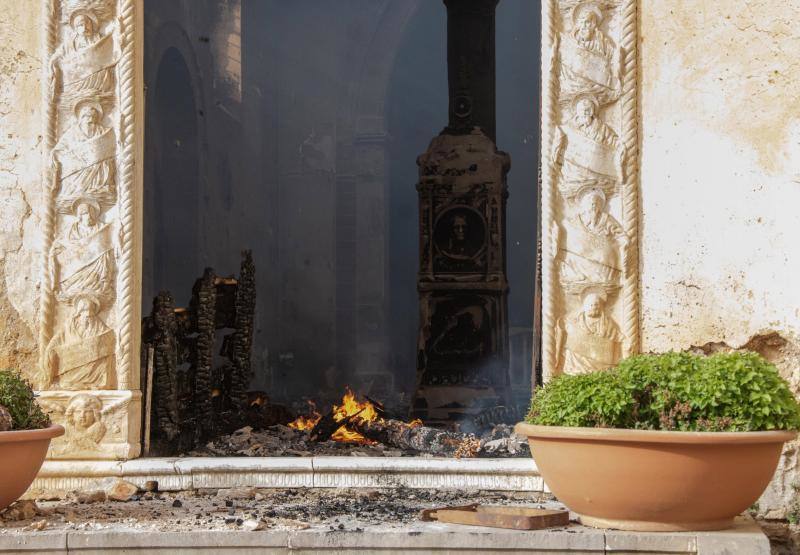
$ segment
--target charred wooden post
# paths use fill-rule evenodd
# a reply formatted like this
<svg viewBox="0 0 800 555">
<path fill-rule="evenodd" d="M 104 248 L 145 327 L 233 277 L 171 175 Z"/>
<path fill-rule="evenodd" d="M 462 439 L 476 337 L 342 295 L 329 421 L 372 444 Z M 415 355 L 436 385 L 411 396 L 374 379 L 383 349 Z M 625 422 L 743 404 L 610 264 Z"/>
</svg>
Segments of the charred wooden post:
<svg viewBox="0 0 800 555">
<path fill-rule="evenodd" d="M 154 301 L 153 314 L 143 321 L 143 347 L 153 346 L 155 353 L 155 377 L 152 391 L 156 418 L 154 438 L 163 440 L 155 449 L 159 455 L 171 455 L 193 448 L 213 435 L 228 432 L 240 425 L 252 410 L 248 401 L 248 388 L 251 375 L 251 355 L 255 308 L 255 266 L 249 250 L 243 254 L 240 278 L 218 278 L 212 268 L 206 268 L 203 276 L 194 283 L 189 309 L 175 307 L 170 293 L 162 293 Z M 215 365 L 215 356 L 218 351 L 217 330 L 229 328 L 234 331 L 225 336 L 220 354 L 227 359 L 222 365 Z M 188 370 L 180 371 L 180 366 L 188 364 Z"/>
<path fill-rule="evenodd" d="M 153 435 L 157 439 L 168 443 L 174 441 L 180 433 L 180 423 L 178 398 L 177 355 L 178 351 L 177 346 L 175 310 L 173 297 L 167 292 L 161 292 L 154 300 L 152 312 L 148 324 L 147 336 L 154 349 L 154 379 L 153 404 L 156 415 Z"/>
<path fill-rule="evenodd" d="M 248 405 L 247 392 L 251 377 L 251 357 L 256 297 L 255 268 L 251 251 L 244 251 L 235 299 L 235 329 L 231 351 L 232 366 L 230 395 L 233 406 L 239 411 L 243 411 Z"/>
<path fill-rule="evenodd" d="M 195 357 L 193 362 L 192 391 L 192 406 L 197 440 L 201 440 L 207 437 L 214 431 L 215 425 L 214 411 L 212 409 L 212 373 L 216 327 L 216 298 L 215 275 L 213 269 L 207 267 L 202 278 L 195 283 L 190 307 L 190 311 L 193 315 L 197 335 L 195 347 Z"/>
</svg>

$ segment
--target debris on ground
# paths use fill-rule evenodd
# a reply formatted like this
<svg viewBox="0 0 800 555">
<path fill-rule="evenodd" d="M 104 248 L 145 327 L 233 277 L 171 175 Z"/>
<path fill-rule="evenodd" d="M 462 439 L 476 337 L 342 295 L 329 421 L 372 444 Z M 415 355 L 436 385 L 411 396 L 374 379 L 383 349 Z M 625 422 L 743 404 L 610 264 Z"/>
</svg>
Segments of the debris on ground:
<svg viewBox="0 0 800 555">
<path fill-rule="evenodd" d="M 383 457 L 415 456 L 429 457 L 443 454 L 441 452 L 431 453 L 410 448 L 401 449 L 381 443 L 369 444 L 359 443 L 355 444 L 332 440 L 322 441 L 312 440 L 310 431 L 294 429 L 284 425 L 277 425 L 259 430 L 247 426 L 209 442 L 205 446 L 189 452 L 187 456 L 266 457 L 285 456 L 301 457 L 318 456 L 360 456 Z M 480 436 L 476 436 L 454 450 L 461 457 L 531 457 L 526 438 L 514 434 L 512 425 L 500 424 Z"/>
<path fill-rule="evenodd" d="M 448 505 L 465 505 L 478 502 L 495 505 L 530 506 L 546 500 L 541 494 L 533 493 L 444 490 L 376 489 L 279 489 L 236 488 L 136 495 L 126 502 L 100 500 L 96 492 L 77 493 L 62 501 L 19 501 L 0 514 L 0 534 L 72 530 L 100 531 L 126 530 L 159 531 L 222 530 L 256 531 L 269 530 L 300 530 L 308 528 L 321 528 L 327 530 L 354 530 L 377 524 L 403 526 L 418 519 L 421 510 Z M 78 504 L 77 499 L 90 499 L 94 502 Z"/>
<path fill-rule="evenodd" d="M 137 486 L 129 482 L 120 479 L 112 482 L 105 491 L 108 500 L 110 501 L 127 502 L 137 494 L 139 490 Z"/>
</svg>

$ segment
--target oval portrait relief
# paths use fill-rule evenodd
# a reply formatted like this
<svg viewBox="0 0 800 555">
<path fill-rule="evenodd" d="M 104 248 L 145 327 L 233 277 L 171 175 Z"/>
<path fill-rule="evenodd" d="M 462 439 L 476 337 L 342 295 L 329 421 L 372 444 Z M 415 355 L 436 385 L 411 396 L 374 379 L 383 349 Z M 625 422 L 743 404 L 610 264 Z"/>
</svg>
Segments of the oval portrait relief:
<svg viewBox="0 0 800 555">
<path fill-rule="evenodd" d="M 436 222 L 434 232 L 434 242 L 437 252 L 453 260 L 471 260 L 483 251 L 486 246 L 487 237 L 484 219 L 479 212 L 467 206 L 455 206 L 442 213 Z"/>
</svg>

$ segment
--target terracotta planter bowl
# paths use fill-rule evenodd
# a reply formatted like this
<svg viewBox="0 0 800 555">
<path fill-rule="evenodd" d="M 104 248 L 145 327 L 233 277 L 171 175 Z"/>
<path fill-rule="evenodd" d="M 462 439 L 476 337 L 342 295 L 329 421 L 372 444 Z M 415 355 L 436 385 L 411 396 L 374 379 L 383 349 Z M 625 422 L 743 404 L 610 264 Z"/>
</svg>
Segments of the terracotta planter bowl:
<svg viewBox="0 0 800 555">
<path fill-rule="evenodd" d="M 20 497 L 30 486 L 43 464 L 51 439 L 64 434 L 64 428 L 59 425 L 52 425 L 46 429 L 0 432 L 0 510 L 4 509 Z"/>
<path fill-rule="evenodd" d="M 674 432 L 537 426 L 521 423 L 515 429 L 517 433 L 528 437 L 532 455 L 545 482 L 558 499 L 579 515 L 582 523 L 591 527 L 641 531 L 689 531 L 725 529 L 733 525 L 733 519 L 757 501 L 775 472 L 784 442 L 794 439 L 798 433 L 783 431 L 732 433 Z"/>
</svg>

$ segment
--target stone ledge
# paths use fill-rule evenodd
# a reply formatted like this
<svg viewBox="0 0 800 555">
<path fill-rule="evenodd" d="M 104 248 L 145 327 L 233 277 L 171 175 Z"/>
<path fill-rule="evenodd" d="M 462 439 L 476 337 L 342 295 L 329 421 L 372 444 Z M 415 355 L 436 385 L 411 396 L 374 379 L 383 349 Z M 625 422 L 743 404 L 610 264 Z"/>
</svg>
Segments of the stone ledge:
<svg viewBox="0 0 800 555">
<path fill-rule="evenodd" d="M 360 531 L 331 531 L 323 527 L 299 531 L 238 532 L 234 531 L 161 532 L 157 534 L 121 529 L 92 532 L 53 532 L 0 533 L 0 552 L 30 555 L 34 553 L 126 553 L 132 550 L 158 554 L 283 554 L 335 552 L 339 554 L 364 553 L 400 554 L 412 551 L 418 555 L 443 553 L 520 554 L 555 553 L 641 553 L 718 555 L 723 553 L 757 555 L 770 555 L 769 540 L 751 518 L 741 517 L 733 529 L 727 531 L 695 533 L 634 533 L 599 530 L 574 525 L 564 528 L 526 532 L 476 527 L 417 522 L 404 526 L 375 525 Z"/>
<path fill-rule="evenodd" d="M 320 457 L 298 458 L 270 457 L 242 458 L 150 458 L 127 461 L 46 461 L 28 493 L 29 497 L 45 494 L 60 494 L 71 491 L 93 489 L 109 478 L 121 478 L 143 487 L 146 481 L 157 480 L 161 491 L 180 491 L 203 488 L 257 487 L 262 488 L 344 488 L 351 487 L 433 489 L 470 489 L 504 491 L 547 491 L 532 459 L 465 459 L 349 457 Z"/>
</svg>

